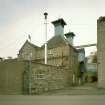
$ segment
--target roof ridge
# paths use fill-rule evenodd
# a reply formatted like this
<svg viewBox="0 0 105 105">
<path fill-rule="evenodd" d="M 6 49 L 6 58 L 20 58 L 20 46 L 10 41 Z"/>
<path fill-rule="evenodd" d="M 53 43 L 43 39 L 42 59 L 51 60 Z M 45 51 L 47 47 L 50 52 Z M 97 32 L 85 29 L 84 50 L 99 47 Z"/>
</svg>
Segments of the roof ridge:
<svg viewBox="0 0 105 105">
<path fill-rule="evenodd" d="M 40 47 L 32 43 L 27 40 L 28 43 L 34 47 L 40 48 Z"/>
<path fill-rule="evenodd" d="M 32 47 L 36 48 L 40 48 L 40 47 L 32 43 L 27 40 L 26 40 L 24 44 L 22 46 L 19 51 L 20 52 L 25 45 L 27 43 L 31 45 Z"/>
</svg>

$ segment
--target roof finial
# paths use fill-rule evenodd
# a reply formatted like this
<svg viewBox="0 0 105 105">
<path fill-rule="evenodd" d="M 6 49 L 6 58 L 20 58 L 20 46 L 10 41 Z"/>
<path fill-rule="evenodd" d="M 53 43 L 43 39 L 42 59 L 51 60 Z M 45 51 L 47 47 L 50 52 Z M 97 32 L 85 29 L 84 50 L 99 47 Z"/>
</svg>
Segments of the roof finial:
<svg viewBox="0 0 105 105">
<path fill-rule="evenodd" d="M 31 38 L 30 34 L 28 34 L 28 38 L 30 41 L 31 43 Z"/>
</svg>

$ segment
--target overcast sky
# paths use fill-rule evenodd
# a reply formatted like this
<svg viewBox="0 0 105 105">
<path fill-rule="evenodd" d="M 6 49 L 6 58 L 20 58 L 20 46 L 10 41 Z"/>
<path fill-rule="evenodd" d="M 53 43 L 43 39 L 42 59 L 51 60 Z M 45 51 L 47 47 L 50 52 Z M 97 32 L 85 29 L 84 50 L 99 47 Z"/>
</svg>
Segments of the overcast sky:
<svg viewBox="0 0 105 105">
<path fill-rule="evenodd" d="M 104 0 L 100 0 L 102 1 L 100 2 L 96 0 L 0 0 L 0 55 L 1 57 L 5 57 L 9 56 L 16 57 L 16 54 L 17 56 L 19 50 L 26 40 L 27 38 L 28 40 L 28 34 L 32 35 L 31 36 L 32 42 L 33 43 L 40 46 L 44 43 L 44 18 L 43 14 L 46 10 L 48 13 L 48 39 L 54 36 L 54 28 L 51 22 L 59 18 L 63 18 L 67 24 L 65 27 L 65 33 L 69 32 L 70 31 L 74 32 L 76 35 L 74 42 L 75 45 L 79 45 L 92 43 L 96 43 L 97 39 L 97 33 L 96 22 L 98 17 L 102 15 L 105 16 L 104 3 L 105 5 Z M 90 51 L 95 50 L 95 47 L 93 47 L 89 49 L 86 49 L 86 51 Z"/>
</svg>

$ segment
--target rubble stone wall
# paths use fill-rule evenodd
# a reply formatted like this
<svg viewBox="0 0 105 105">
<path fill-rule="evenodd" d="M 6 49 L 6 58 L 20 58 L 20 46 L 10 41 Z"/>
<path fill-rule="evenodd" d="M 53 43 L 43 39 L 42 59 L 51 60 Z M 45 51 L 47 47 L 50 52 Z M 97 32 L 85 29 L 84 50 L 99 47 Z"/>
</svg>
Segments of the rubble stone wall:
<svg viewBox="0 0 105 105">
<path fill-rule="evenodd" d="M 58 67 L 49 65 L 39 64 L 32 63 L 32 74 L 31 79 L 32 83 L 31 81 L 32 94 L 38 94 L 43 93 L 43 92 L 57 89 L 61 89 L 72 85 L 72 76 L 71 71 L 70 69 L 66 69 L 62 67 Z M 26 73 L 24 74 L 28 76 Z M 29 89 L 24 89 L 27 90 Z M 26 79 L 25 81 L 27 81 Z"/>
</svg>

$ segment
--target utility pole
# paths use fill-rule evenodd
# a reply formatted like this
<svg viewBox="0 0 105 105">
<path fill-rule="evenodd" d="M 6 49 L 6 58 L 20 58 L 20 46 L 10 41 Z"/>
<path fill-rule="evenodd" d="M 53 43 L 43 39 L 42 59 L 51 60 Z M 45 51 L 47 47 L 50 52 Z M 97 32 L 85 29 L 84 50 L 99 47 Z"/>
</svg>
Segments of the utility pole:
<svg viewBox="0 0 105 105">
<path fill-rule="evenodd" d="M 44 13 L 45 19 L 45 24 L 44 22 L 45 26 L 45 64 L 47 64 L 47 17 L 48 13 L 46 12 Z"/>
</svg>

